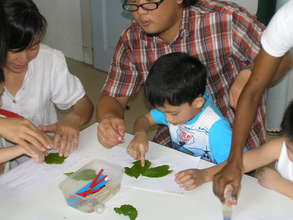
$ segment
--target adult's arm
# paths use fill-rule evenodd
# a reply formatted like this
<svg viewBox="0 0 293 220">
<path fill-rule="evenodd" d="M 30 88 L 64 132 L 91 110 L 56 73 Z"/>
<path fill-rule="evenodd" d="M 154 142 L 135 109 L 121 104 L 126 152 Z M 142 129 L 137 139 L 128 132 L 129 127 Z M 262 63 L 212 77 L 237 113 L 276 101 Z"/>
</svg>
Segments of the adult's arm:
<svg viewBox="0 0 293 220">
<path fill-rule="evenodd" d="M 103 146 L 110 148 L 114 146 L 123 142 L 125 132 L 124 111 L 128 101 L 129 97 L 126 96 L 122 97 L 113 97 L 103 94 L 98 100 L 96 107 L 96 118 L 99 123 L 97 134 L 98 139 Z"/>
<path fill-rule="evenodd" d="M 40 151 L 47 151 L 47 150 L 52 148 L 53 146 L 53 141 L 43 132 L 38 128 L 30 121 L 26 119 L 22 118 L 0 118 L 0 136 L 1 136 L 8 140 L 12 142 L 20 145 L 28 149 L 34 147 Z"/>
<path fill-rule="evenodd" d="M 87 96 L 85 96 L 80 99 L 71 107 L 71 111 L 61 120 L 51 125 L 43 126 L 39 126 L 43 131 L 50 132 L 55 132 L 54 141 L 54 145 L 58 148 L 60 156 L 68 156 L 72 148 L 77 150 L 79 142 L 79 135 L 81 126 L 88 122 L 92 116 L 93 110 L 93 104 Z"/>
<path fill-rule="evenodd" d="M 262 49 L 256 59 L 255 65 L 251 76 L 243 91 L 240 96 L 236 111 L 235 122 L 234 120 L 233 128 L 232 147 L 228 162 L 224 167 L 214 178 L 214 193 L 218 196 L 221 201 L 224 201 L 224 189 L 227 184 L 231 184 L 234 190 L 232 196 L 237 199 L 240 187 L 243 165 L 242 157 L 243 153 L 243 149 L 251 127 L 255 118 L 258 105 L 264 92 L 264 91 L 274 78 L 274 74 L 277 70 L 280 64 L 282 57 L 274 57 L 270 55 Z"/>
</svg>

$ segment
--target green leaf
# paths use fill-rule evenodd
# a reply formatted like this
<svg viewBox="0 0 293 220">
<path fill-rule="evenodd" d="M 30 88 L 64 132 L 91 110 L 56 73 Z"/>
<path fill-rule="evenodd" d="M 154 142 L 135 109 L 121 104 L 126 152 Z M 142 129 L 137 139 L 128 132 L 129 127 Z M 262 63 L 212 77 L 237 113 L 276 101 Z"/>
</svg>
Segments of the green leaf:
<svg viewBox="0 0 293 220">
<path fill-rule="evenodd" d="M 124 171 L 126 175 L 127 174 L 129 176 L 137 178 L 140 176 L 140 172 L 137 172 L 137 170 L 127 167 L 126 166 Z"/>
<path fill-rule="evenodd" d="M 114 208 L 114 211 L 118 214 L 122 214 L 129 217 L 130 219 L 131 220 L 135 220 L 137 217 L 138 213 L 136 209 L 136 208 L 131 205 L 127 204 L 128 205 L 122 205 L 118 208 L 119 207 Z"/>
<path fill-rule="evenodd" d="M 44 162 L 48 164 L 61 164 L 65 162 L 63 161 L 67 158 L 65 157 L 58 156 L 60 155 L 57 153 L 49 153 L 45 158 Z"/>
<path fill-rule="evenodd" d="M 142 173 L 146 170 L 150 168 L 151 164 L 151 163 L 149 160 L 145 160 L 145 164 L 143 168 L 141 165 L 141 161 L 139 160 L 136 161 L 132 163 L 136 166 L 138 167 L 136 168 L 140 170 L 140 173 Z"/>
<path fill-rule="evenodd" d="M 167 165 L 163 165 L 156 167 L 150 168 L 151 166 L 151 162 L 148 160 L 145 161 L 145 166 L 143 167 L 141 166 L 141 162 L 142 161 L 138 160 L 132 163 L 134 164 L 130 169 L 129 167 L 125 167 L 125 173 L 130 176 L 133 177 L 138 178 L 140 175 L 152 178 L 157 178 L 165 176 L 172 172 L 173 171 L 168 169 L 171 168 Z"/>
<path fill-rule="evenodd" d="M 157 178 L 165 176 L 172 172 L 172 170 L 169 170 L 169 165 L 164 165 L 160 166 L 152 168 L 147 169 L 140 175 L 152 178 Z"/>
<path fill-rule="evenodd" d="M 138 160 L 132 163 L 134 164 L 133 166 L 129 168 L 130 167 L 125 167 L 125 174 L 127 174 L 129 176 L 133 177 L 138 178 L 144 170 L 148 169 L 151 165 L 151 162 L 147 160 L 145 160 L 145 166 L 143 167 L 141 166 L 141 162 L 142 161 Z"/>
<path fill-rule="evenodd" d="M 95 170 L 90 169 L 86 169 L 84 170 L 83 170 L 79 172 L 75 175 L 72 176 L 72 179 L 79 180 L 91 180 L 95 178 L 96 176 L 97 175 Z"/>
<path fill-rule="evenodd" d="M 64 173 L 64 175 L 69 176 L 73 176 L 71 175 L 75 172 L 67 172 L 69 173 Z"/>
</svg>

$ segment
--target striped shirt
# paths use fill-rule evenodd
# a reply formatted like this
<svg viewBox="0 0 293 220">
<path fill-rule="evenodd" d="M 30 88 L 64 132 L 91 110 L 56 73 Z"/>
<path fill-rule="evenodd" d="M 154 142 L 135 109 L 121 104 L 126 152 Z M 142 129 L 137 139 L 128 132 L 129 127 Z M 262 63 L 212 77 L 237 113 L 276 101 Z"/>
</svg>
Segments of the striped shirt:
<svg viewBox="0 0 293 220">
<path fill-rule="evenodd" d="M 123 31 L 118 42 L 109 72 L 103 90 L 104 94 L 115 97 L 128 96 L 132 96 L 136 94 L 143 84 L 152 65 L 160 56 L 174 52 L 185 52 L 196 57 L 206 65 L 208 73 L 208 89 L 213 97 L 214 101 L 231 124 L 234 118 L 234 113 L 229 104 L 229 89 L 234 80 L 239 72 L 247 66 L 252 64 L 261 47 L 260 40 L 264 26 L 245 10 L 234 3 L 221 1 L 204 1 L 199 1 L 199 2 L 193 6 L 183 9 L 183 17 L 178 35 L 169 43 L 164 42 L 159 36 L 148 36 L 138 24 L 134 21 Z M 247 144 L 248 148 L 253 148 L 265 142 L 265 110 L 264 99 L 262 102 L 258 109 L 257 117 L 249 136 Z M 156 142 L 166 144 L 166 142 L 160 140 Z"/>
</svg>

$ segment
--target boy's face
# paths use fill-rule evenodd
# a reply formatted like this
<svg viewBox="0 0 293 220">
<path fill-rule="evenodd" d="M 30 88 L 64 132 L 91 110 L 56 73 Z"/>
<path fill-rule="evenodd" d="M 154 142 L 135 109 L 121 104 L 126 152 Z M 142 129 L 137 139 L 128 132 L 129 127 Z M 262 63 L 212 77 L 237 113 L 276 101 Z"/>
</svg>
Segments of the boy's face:
<svg viewBox="0 0 293 220">
<path fill-rule="evenodd" d="M 178 33 L 182 15 L 182 9 L 181 4 L 183 0 L 163 0 L 163 1 L 158 8 L 150 11 L 144 9 L 140 7 L 137 11 L 131 12 L 135 20 L 147 34 L 158 34 L 162 39 L 171 37 L 175 37 Z M 160 2 L 160 0 L 128 0 L 127 3 L 132 4 L 140 4 L 154 2 Z"/>
<path fill-rule="evenodd" d="M 179 106 L 174 106 L 167 103 L 166 103 L 162 106 L 156 107 L 156 108 L 165 113 L 166 119 L 168 122 L 174 125 L 178 125 L 183 124 L 189 121 L 195 117 L 198 114 L 205 102 L 204 98 L 200 97 L 197 97 L 191 104 L 187 103 L 182 104 Z"/>
<path fill-rule="evenodd" d="M 4 69 L 8 71 L 8 72 L 19 73 L 23 73 L 27 71 L 28 66 L 29 62 L 35 58 L 38 55 L 40 43 L 40 37 L 38 36 L 36 36 L 34 40 L 29 47 L 22 51 L 17 52 L 17 50 L 12 50 L 8 52 L 6 62 Z"/>
</svg>

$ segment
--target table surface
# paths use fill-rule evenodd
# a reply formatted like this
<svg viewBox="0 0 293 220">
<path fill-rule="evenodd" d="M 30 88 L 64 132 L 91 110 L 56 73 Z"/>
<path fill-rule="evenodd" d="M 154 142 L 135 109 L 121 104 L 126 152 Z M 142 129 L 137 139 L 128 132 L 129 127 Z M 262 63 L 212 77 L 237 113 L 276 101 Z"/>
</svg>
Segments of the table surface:
<svg viewBox="0 0 293 220">
<path fill-rule="evenodd" d="M 206 220 L 211 219 L 216 220 L 215 218 L 221 210 L 221 206 L 219 201 L 214 195 L 212 191 L 212 183 L 205 184 L 192 191 L 187 192 L 182 196 L 151 192 L 129 188 L 122 187 L 119 193 L 112 198 L 106 205 L 106 209 L 102 214 L 92 213 L 83 213 L 68 206 L 58 186 L 65 177 L 59 177 L 41 190 L 33 194 L 25 201 L 21 201 L 5 196 L 5 189 L 1 188 L 0 193 L 1 202 L 0 209 L 0 213 L 1 219 L 17 220 L 21 219 L 30 220 L 75 220 L 79 219 L 88 220 L 124 220 L 129 218 L 114 213 L 113 207 L 117 207 L 123 204 L 131 204 L 137 208 L 138 212 L 138 216 L 137 220 L 153 220 L 158 219 L 162 220 L 166 219 L 171 220 L 175 219 L 186 220 Z M 239 205 L 233 209 L 233 219 L 247 219 L 247 216 L 255 216 L 249 220 L 278 219 L 293 219 L 293 200 L 273 191 L 263 188 L 257 183 L 256 179 L 245 175 L 242 180 L 242 188 L 239 200 Z M 105 159 L 111 150 L 101 146 L 96 137 L 97 123 L 82 131 L 80 137 L 80 147 L 77 153 L 85 157 L 90 161 L 95 158 Z M 156 146 L 158 152 L 166 154 L 178 154 L 179 152 L 173 150 L 154 143 L 149 143 Z M 201 160 L 199 166 L 202 168 L 210 165 L 209 163 Z M 125 145 L 131 140 L 132 135 L 127 134 L 125 138 Z"/>
</svg>

